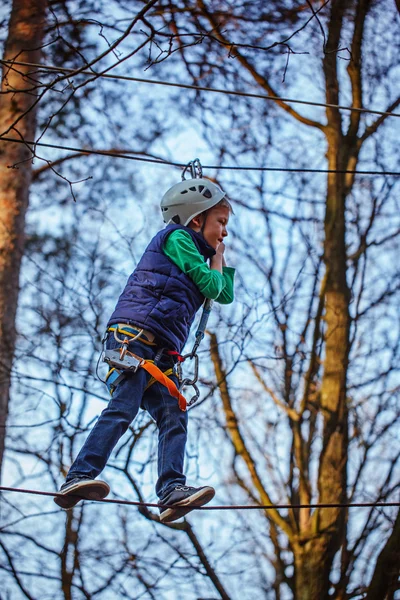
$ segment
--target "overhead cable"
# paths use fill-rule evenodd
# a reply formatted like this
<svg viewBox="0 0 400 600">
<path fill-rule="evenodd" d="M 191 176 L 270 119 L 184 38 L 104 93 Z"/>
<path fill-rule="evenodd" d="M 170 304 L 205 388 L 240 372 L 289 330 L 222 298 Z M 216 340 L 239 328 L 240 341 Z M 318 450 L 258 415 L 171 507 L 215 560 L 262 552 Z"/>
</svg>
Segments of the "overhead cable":
<svg viewBox="0 0 400 600">
<path fill-rule="evenodd" d="M 128 154 L 104 150 L 89 149 L 27 140 L 12 138 L 4 136 L 0 136 L 0 141 L 18 143 L 34 147 L 38 146 L 43 147 L 70 151 L 85 155 L 99 155 L 148 163 L 173 166 L 184 168 L 188 163 L 183 163 L 165 160 L 132 156 Z M 399 176 L 400 172 L 396 171 L 380 171 L 358 170 L 317 169 L 305 168 L 271 167 L 233 166 L 221 165 L 202 165 L 207 169 L 241 171 L 285 172 L 302 173 L 325 173 L 323 174 L 336 173 L 361 175 L 388 176 Z"/>
<path fill-rule="evenodd" d="M 89 75 L 98 78 L 120 80 L 171 87 L 229 95 L 268 100 L 320 107 L 340 109 L 352 112 L 375 114 L 382 116 L 400 117 L 400 113 L 396 113 L 365 108 L 352 107 L 340 105 L 318 102 L 255 93 L 231 90 L 195 85 L 172 82 L 159 80 L 155 80 L 122 75 L 116 75 L 98 72 L 91 70 L 80 70 L 79 74 Z M 0 62 L 10 67 L 14 65 L 25 66 L 67 74 L 76 72 L 76 69 L 61 67 L 50 65 L 35 63 L 2 60 Z"/>
<path fill-rule="evenodd" d="M 299 504 L 238 505 L 205 506 L 199 507 L 193 507 L 197 510 L 227 510 L 231 509 L 242 510 L 275 510 L 280 509 L 284 510 L 297 509 L 341 508 L 366 507 L 370 508 L 399 507 L 400 502 L 361 502 L 353 503 L 321 503 Z M 124 500 L 120 499 L 107 499 L 95 500 L 97 502 L 122 505 L 126 505 L 157 508 L 161 507 L 166 508 L 172 508 L 177 506 L 170 504 L 163 504 Z M 64 497 L 65 495 L 58 492 L 48 492 L 44 491 L 0 486 L 0 492 L 9 492 L 56 497 Z"/>
</svg>

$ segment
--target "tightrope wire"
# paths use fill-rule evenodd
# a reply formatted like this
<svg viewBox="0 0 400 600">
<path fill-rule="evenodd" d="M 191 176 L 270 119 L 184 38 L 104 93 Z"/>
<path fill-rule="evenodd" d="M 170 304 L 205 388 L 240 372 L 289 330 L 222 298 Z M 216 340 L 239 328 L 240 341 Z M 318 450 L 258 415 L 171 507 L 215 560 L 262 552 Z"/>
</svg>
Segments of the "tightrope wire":
<svg viewBox="0 0 400 600">
<path fill-rule="evenodd" d="M 400 502 L 361 502 L 359 503 L 335 503 L 285 504 L 255 505 L 233 505 L 211 506 L 193 507 L 197 510 L 250 510 L 305 509 L 332 508 L 341 508 L 364 507 L 374 508 L 391 507 L 400 507 Z M 94 501 L 96 502 L 124 505 L 129 505 L 143 507 L 152 507 L 157 508 L 161 507 L 172 508 L 177 506 L 175 505 L 163 504 L 124 500 L 120 499 L 106 499 Z M 65 495 L 57 492 L 48 492 L 36 490 L 0 486 L 0 492 L 10 492 L 56 497 L 65 497 Z"/>
<path fill-rule="evenodd" d="M 34 147 L 38 146 L 76 152 L 80 154 L 91 155 L 100 155 L 123 159 L 169 166 L 174 166 L 184 168 L 188 163 L 183 163 L 165 160 L 132 156 L 128 154 L 120 153 L 104 150 L 88 149 L 76 147 L 19 139 L 0 136 L 0 141 L 10 142 L 23 144 Z M 390 176 L 399 176 L 400 172 L 396 171 L 379 171 L 357 170 L 316 169 L 304 168 L 272 167 L 254 167 L 236 166 L 214 165 L 203 165 L 203 168 L 219 170 L 250 171 L 283 172 L 306 173 L 336 173 L 361 175 Z"/>
<path fill-rule="evenodd" d="M 296 104 L 339 109 L 354 112 L 374 114 L 384 116 L 400 117 L 400 113 L 396 113 L 365 108 L 352 107 L 340 105 L 289 98 L 248 92 L 237 91 L 211 87 L 148 79 L 122 75 L 115 75 L 104 73 L 99 73 L 92 70 L 80 70 L 79 74 L 89 75 L 96 78 L 100 78 L 129 81 L 141 83 L 180 88 L 199 91 L 217 93 L 221 94 L 276 101 L 286 102 Z M 14 65 L 32 67 L 44 70 L 58 72 L 66 74 L 73 73 L 77 70 L 75 69 L 35 63 L 2 60 L 0 62 L 11 67 Z"/>
</svg>

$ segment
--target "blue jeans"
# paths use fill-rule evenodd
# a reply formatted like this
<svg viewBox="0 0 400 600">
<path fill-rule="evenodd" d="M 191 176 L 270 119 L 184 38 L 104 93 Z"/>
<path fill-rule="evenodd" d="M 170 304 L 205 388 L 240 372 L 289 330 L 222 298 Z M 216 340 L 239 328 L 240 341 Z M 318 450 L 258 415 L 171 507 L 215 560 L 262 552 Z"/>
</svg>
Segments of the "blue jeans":
<svg viewBox="0 0 400 600">
<path fill-rule="evenodd" d="M 158 479 L 156 485 L 157 496 L 162 500 L 175 485 L 184 485 L 186 481 L 183 471 L 184 454 L 187 436 L 187 412 L 180 411 L 177 400 L 170 395 L 166 387 L 157 382 L 144 391 L 150 377 L 144 369 L 139 368 L 137 372 L 129 374 L 118 384 L 108 405 L 102 413 L 71 467 L 65 481 L 78 477 L 96 478 L 104 468 L 114 447 L 138 413 L 140 407 L 146 409 L 156 423 L 159 431 L 158 446 Z M 138 340 L 129 343 L 129 351 L 145 358 L 154 360 L 158 347 L 148 346 Z M 157 365 L 163 372 L 173 365 L 172 359 L 164 354 Z M 110 333 L 106 345 L 108 349 L 122 347 Z M 171 376 L 172 380 L 177 383 L 176 376 Z"/>
</svg>

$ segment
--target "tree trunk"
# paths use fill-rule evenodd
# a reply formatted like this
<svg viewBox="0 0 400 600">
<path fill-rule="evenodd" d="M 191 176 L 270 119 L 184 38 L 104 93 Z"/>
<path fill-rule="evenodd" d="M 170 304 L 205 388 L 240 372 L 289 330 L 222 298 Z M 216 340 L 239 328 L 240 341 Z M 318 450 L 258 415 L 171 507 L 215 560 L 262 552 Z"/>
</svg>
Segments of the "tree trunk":
<svg viewBox="0 0 400 600">
<path fill-rule="evenodd" d="M 22 143 L 0 142 L 0 344 L 0 474 L 5 444 L 6 422 L 8 413 L 9 393 L 12 363 L 15 349 L 16 333 L 15 321 L 19 289 L 19 276 L 24 244 L 25 217 L 29 200 L 29 189 L 32 177 L 31 151 Z M 37 98 L 31 81 L 24 76 L 30 68 L 19 66 L 14 70 L 4 65 L 0 102 L 0 132 L 19 138 L 30 140 L 34 138 L 36 126 L 36 109 L 32 107 Z M 9 25 L 8 37 L 5 48 L 4 60 L 16 59 L 22 62 L 39 63 L 41 56 L 47 0 L 14 0 Z M 13 125 L 24 114 L 23 118 Z"/>
<path fill-rule="evenodd" d="M 348 412 L 346 403 L 350 321 L 349 310 L 350 295 L 347 280 L 346 233 L 345 207 L 346 195 L 345 177 L 343 173 L 333 172 L 328 174 L 325 222 L 324 258 L 326 273 L 325 304 L 325 356 L 319 407 L 323 422 L 322 443 L 318 476 L 318 501 L 323 504 L 344 503 L 347 497 Z M 296 600 L 325 600 L 329 599 L 330 575 L 333 560 L 345 536 L 346 508 L 323 508 L 315 510 L 306 532 L 302 532 L 303 544 L 299 557 L 295 551 L 296 569 Z M 337 0 L 332 5 L 331 20 L 324 62 L 327 103 L 337 105 L 339 100 L 339 90 L 336 50 L 339 46 L 343 16 L 346 4 L 345 0 Z M 342 171 L 348 168 L 352 140 L 346 139 L 342 132 L 341 112 L 335 108 L 328 108 L 325 131 L 328 145 L 327 155 L 329 171 Z"/>
<path fill-rule="evenodd" d="M 392 532 L 380 553 L 376 563 L 375 569 L 371 580 L 365 600 L 393 600 L 399 588 L 400 566 L 400 511 L 398 511 L 394 526 Z"/>
<path fill-rule="evenodd" d="M 323 421 L 323 431 L 318 480 L 318 502 L 323 503 L 346 503 L 348 427 L 348 416 L 346 402 L 346 376 L 348 364 L 349 344 L 349 292 L 346 280 L 345 223 L 345 204 L 344 183 L 342 175 L 332 174 L 328 183 L 328 194 L 325 224 L 325 243 L 324 252 L 327 277 L 325 299 L 325 320 L 326 324 L 324 373 L 322 380 L 320 400 L 320 410 Z M 330 576 L 333 559 L 343 540 L 345 530 L 346 508 L 323 508 L 315 511 L 306 529 L 300 533 L 300 544 L 293 549 L 296 563 L 296 600 L 327 600 L 329 596 Z M 330 169 L 342 169 L 339 153 L 331 149 L 337 145 L 333 142 L 328 155 Z"/>
<path fill-rule="evenodd" d="M 311 541 L 303 546 L 298 546 L 294 548 L 295 573 L 295 600 L 323 600 L 328 598 L 330 584 L 329 579 L 331 564 L 329 557 L 330 552 L 329 547 L 329 537 L 320 535 L 318 538 Z"/>
</svg>

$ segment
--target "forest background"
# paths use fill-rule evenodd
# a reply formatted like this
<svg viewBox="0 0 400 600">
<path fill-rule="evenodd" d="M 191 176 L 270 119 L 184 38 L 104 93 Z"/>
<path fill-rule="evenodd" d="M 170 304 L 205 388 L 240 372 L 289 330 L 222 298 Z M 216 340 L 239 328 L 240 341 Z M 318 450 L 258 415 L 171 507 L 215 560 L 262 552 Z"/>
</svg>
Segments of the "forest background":
<svg viewBox="0 0 400 600">
<path fill-rule="evenodd" d="M 235 304 L 215 308 L 201 353 L 201 399 L 191 411 L 186 463 L 189 483 L 215 485 L 217 504 L 269 506 L 258 510 L 197 511 L 180 523 L 161 525 L 155 509 L 106 503 L 85 503 L 65 515 L 48 497 L 1 492 L 1 599 L 145 598 L 310 600 L 399 598 L 400 520 L 398 506 L 345 508 L 346 503 L 394 503 L 399 501 L 399 170 L 399 22 L 399 5 L 395 0 L 261 1 L 202 0 L 156 1 L 12 0 L 0 8 L 3 77 L 0 100 L 0 454 L 3 486 L 55 492 L 108 396 L 95 372 L 106 321 L 126 280 L 152 235 L 163 226 L 158 207 L 163 192 L 180 179 L 182 165 L 199 155 L 206 174 L 225 189 L 235 208 L 227 244 L 227 262 L 238 269 Z M 155 502 L 156 426 L 142 412 L 118 446 L 104 473 L 116 499 Z M 135 82 L 128 77 L 215 88 L 220 92 Z M 337 507 L 274 509 L 275 504 L 304 505 L 341 504 Z M 291 98 L 316 104 L 296 104 Z"/>
</svg>

